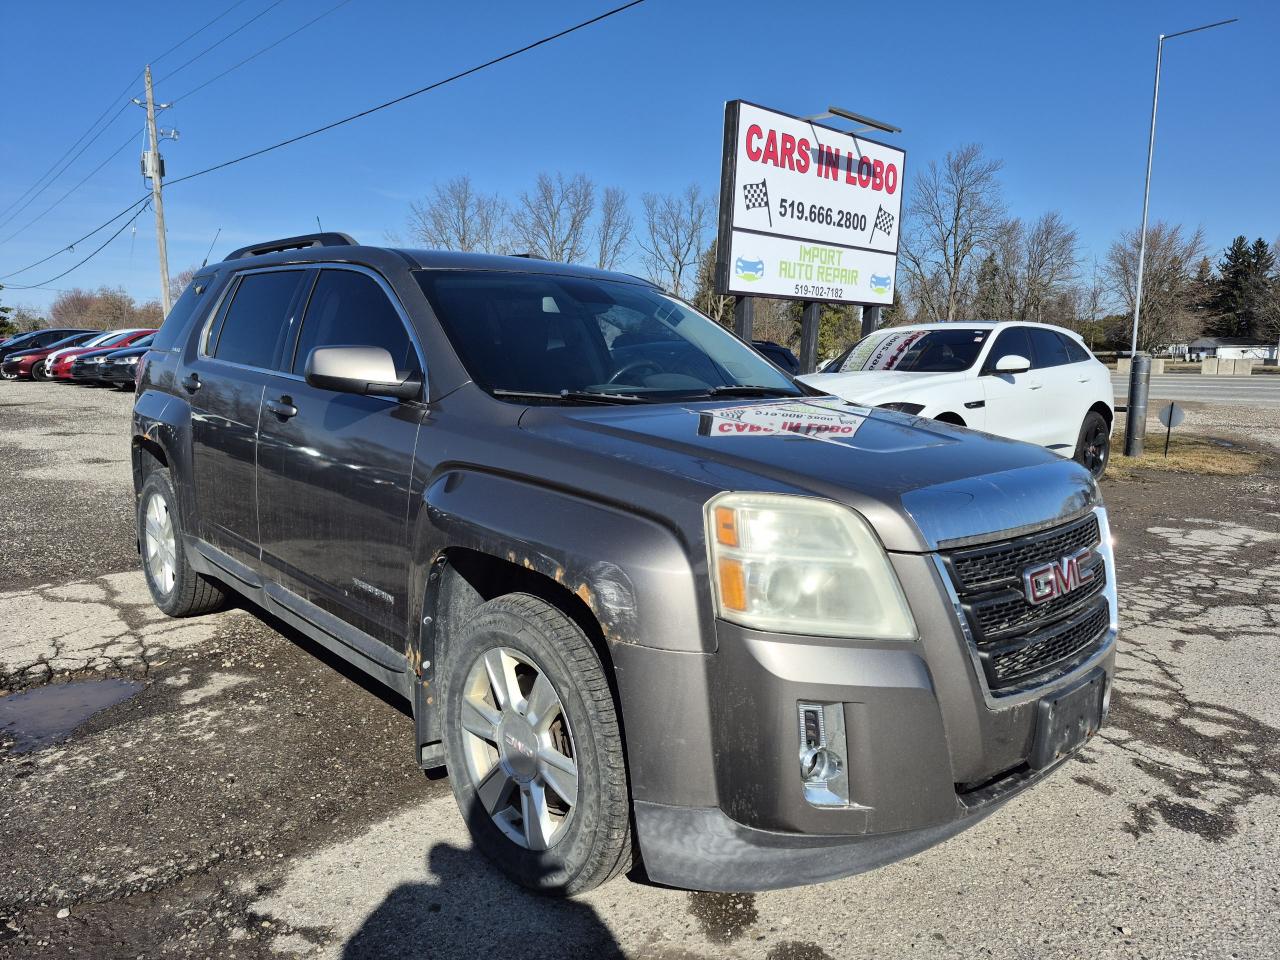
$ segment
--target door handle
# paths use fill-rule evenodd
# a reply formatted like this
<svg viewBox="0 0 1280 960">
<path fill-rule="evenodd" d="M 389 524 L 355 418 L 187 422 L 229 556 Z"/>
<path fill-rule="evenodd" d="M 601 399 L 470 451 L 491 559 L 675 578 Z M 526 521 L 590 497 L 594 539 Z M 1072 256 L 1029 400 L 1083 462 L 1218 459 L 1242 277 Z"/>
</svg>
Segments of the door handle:
<svg viewBox="0 0 1280 960">
<path fill-rule="evenodd" d="M 201 382 L 197 373 L 192 372 L 182 379 L 181 384 L 184 389 L 191 394 L 195 392 L 201 387 Z"/>
<path fill-rule="evenodd" d="M 265 405 L 269 411 L 281 419 L 285 420 L 297 415 L 298 411 L 297 407 L 292 404 L 290 397 L 285 396 L 277 400 L 268 400 Z"/>
<path fill-rule="evenodd" d="M 1029 384 L 1029 389 L 1033 390 L 1037 390 L 1042 388 L 1044 382 L 1038 381 L 1031 381 Z"/>
</svg>

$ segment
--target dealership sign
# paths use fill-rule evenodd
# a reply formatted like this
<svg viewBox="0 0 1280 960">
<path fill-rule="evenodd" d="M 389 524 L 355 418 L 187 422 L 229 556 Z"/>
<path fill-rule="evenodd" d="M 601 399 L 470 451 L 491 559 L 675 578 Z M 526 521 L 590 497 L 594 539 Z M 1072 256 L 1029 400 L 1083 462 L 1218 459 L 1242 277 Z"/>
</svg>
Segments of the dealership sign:
<svg viewBox="0 0 1280 960">
<path fill-rule="evenodd" d="M 721 293 L 876 305 L 892 303 L 901 216 L 905 153 L 900 149 L 810 121 L 740 101 L 726 104 L 725 139 L 720 203 L 717 287 Z"/>
</svg>

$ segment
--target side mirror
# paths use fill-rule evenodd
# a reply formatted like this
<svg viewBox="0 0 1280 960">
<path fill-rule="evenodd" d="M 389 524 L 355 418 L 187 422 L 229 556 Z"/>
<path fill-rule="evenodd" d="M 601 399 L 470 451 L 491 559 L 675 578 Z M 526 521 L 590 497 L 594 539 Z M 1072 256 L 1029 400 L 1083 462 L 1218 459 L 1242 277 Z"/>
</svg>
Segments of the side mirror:
<svg viewBox="0 0 1280 960">
<path fill-rule="evenodd" d="M 417 376 L 411 376 L 402 380 L 398 375 L 391 354 L 385 348 L 365 346 L 332 346 L 315 348 L 309 354 L 305 367 L 305 379 L 310 385 L 333 391 L 361 395 L 382 395 L 405 399 L 415 399 L 421 394 L 422 382 Z"/>
<path fill-rule="evenodd" d="M 1028 359 L 1018 355 L 1005 355 L 998 360 L 995 365 L 995 372 L 1014 374 L 1029 371 L 1031 364 Z"/>
</svg>

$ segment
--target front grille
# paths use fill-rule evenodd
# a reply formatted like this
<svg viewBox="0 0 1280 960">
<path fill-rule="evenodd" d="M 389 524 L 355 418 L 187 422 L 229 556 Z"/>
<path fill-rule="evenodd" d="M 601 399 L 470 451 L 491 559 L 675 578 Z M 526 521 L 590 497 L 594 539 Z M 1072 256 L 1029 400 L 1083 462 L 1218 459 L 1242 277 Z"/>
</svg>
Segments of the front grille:
<svg viewBox="0 0 1280 960">
<path fill-rule="evenodd" d="M 1098 545 L 1100 541 L 1097 517 L 1092 514 L 1065 527 L 997 544 L 956 551 L 947 556 L 957 591 L 964 592 L 986 590 L 1009 583 L 1020 583 L 1021 572 L 1029 566 L 1067 555 L 1085 547 Z"/>
<path fill-rule="evenodd" d="M 954 587 L 989 689 L 996 695 L 1045 683 L 1073 668 L 1104 644 L 1110 622 L 1109 606 L 1103 595 L 1109 574 L 1101 555 L 1095 552 L 1082 564 L 1082 573 L 1092 576 L 1078 588 L 1040 604 L 1031 604 L 1024 595 L 1023 572 L 1030 568 L 1057 561 L 1082 549 L 1101 546 L 1097 515 L 1092 515 L 1048 531 L 1004 541 L 942 553 L 942 561 Z"/>
</svg>

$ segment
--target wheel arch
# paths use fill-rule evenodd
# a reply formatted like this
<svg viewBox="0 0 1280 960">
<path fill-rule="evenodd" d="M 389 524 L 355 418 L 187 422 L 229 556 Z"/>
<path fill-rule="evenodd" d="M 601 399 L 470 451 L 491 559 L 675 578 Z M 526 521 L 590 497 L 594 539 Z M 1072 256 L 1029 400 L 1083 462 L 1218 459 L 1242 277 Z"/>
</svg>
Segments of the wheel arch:
<svg viewBox="0 0 1280 960">
<path fill-rule="evenodd" d="M 1114 412 L 1111 406 L 1103 401 L 1100 400 L 1093 403 L 1086 413 L 1087 414 L 1093 412 L 1100 414 L 1107 424 L 1109 429 L 1114 425 Z"/>
<path fill-rule="evenodd" d="M 945 411 L 933 417 L 937 421 L 963 427 L 967 426 L 963 417 L 952 411 Z"/>
</svg>

